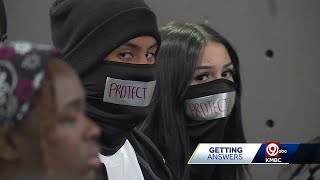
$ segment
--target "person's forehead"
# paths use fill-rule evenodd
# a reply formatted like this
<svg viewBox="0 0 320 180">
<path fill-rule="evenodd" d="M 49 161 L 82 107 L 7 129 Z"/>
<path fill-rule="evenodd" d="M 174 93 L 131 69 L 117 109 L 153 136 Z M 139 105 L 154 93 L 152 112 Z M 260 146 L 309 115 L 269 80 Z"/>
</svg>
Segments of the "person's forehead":
<svg viewBox="0 0 320 180">
<path fill-rule="evenodd" d="M 139 36 L 141 37 L 137 37 L 130 40 L 123 44 L 124 45 L 129 46 L 127 45 L 135 46 L 133 45 L 139 46 L 143 45 L 150 46 L 156 46 L 157 44 L 156 40 L 153 37 L 149 36 Z"/>
<path fill-rule="evenodd" d="M 203 54 L 201 57 L 201 63 L 210 64 L 214 65 L 215 64 L 219 64 L 223 65 L 227 64 L 231 62 L 231 60 L 228 52 L 224 45 L 220 43 L 210 42 L 206 44 L 204 48 Z"/>
</svg>

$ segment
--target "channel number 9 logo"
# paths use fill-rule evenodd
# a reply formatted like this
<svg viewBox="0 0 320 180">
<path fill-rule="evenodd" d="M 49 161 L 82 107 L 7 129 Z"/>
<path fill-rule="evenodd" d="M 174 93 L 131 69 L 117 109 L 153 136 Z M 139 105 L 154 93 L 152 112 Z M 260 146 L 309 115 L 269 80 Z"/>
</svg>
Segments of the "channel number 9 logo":
<svg viewBox="0 0 320 180">
<path fill-rule="evenodd" d="M 266 145 L 266 157 L 280 157 L 279 151 L 280 147 L 280 143 L 278 142 L 267 142 Z"/>
</svg>

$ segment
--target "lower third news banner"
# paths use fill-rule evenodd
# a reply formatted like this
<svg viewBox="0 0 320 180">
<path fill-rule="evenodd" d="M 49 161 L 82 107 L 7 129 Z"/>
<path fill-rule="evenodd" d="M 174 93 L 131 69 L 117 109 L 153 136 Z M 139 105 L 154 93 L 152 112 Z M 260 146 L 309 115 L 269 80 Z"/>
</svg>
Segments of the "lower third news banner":
<svg viewBox="0 0 320 180">
<path fill-rule="evenodd" d="M 320 144 L 288 144 L 276 142 L 269 142 L 265 143 L 200 143 L 195 150 L 193 154 L 189 160 L 188 164 L 320 164 Z"/>
</svg>

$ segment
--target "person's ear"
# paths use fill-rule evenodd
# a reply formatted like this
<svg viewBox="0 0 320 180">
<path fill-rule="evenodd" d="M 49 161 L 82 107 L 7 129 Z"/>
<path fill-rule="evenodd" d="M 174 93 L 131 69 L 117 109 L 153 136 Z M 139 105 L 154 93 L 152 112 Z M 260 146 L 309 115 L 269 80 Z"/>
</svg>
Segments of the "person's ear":
<svg viewBox="0 0 320 180">
<path fill-rule="evenodd" d="M 19 142 L 14 139 L 18 138 L 18 137 L 14 135 L 14 133 L 9 130 L 5 129 L 0 129 L 0 160 L 9 161 L 14 162 L 12 161 L 17 161 L 20 157 L 20 155 L 18 151 L 17 150 L 16 142 Z"/>
</svg>

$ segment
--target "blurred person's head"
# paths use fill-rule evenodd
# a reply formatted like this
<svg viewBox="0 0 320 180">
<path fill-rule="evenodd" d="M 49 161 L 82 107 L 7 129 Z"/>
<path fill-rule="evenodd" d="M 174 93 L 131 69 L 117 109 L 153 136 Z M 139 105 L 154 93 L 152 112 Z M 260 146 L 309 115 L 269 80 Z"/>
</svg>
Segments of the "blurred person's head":
<svg viewBox="0 0 320 180">
<path fill-rule="evenodd" d="M 11 42 L 0 47 L 0 163 L 0 167 L 2 175 L 6 175 L 13 176 L 18 174 L 60 176 L 78 176 L 84 179 L 94 179 L 96 176 L 96 172 L 100 165 L 98 157 L 99 148 L 95 142 L 99 135 L 99 130 L 85 115 L 85 95 L 79 79 L 75 73 L 64 63 L 58 59 L 59 55 L 59 51 L 48 46 L 32 44 L 27 42 Z"/>
</svg>

